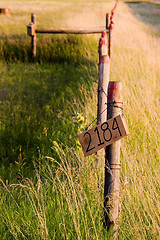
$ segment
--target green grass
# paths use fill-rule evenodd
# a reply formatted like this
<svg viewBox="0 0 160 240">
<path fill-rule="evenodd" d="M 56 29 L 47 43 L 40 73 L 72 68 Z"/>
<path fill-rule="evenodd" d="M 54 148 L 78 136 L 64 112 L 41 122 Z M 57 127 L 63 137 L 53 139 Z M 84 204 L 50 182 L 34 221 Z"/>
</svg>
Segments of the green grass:
<svg viewBox="0 0 160 240">
<path fill-rule="evenodd" d="M 3 206 L 4 213 L 1 213 L 2 223 L 0 229 L 2 240 L 7 234 L 7 239 L 12 239 L 12 235 L 16 239 L 76 239 L 89 239 L 90 237 L 98 239 L 98 236 L 103 236 L 105 233 L 102 228 L 101 217 L 102 192 L 97 193 L 95 190 L 95 183 L 94 178 L 97 177 L 98 169 L 96 170 L 96 166 L 92 159 L 84 164 L 83 166 L 75 150 L 65 150 L 65 153 L 62 148 L 55 146 L 59 159 L 58 163 L 54 158 L 39 158 L 36 168 L 37 183 L 35 186 L 29 179 L 25 179 L 19 184 L 12 184 L 2 190 L 1 204 L 3 205 L 7 199 L 8 204 Z M 86 181 L 86 175 L 88 179 L 93 177 L 93 181 L 89 187 Z M 92 165 L 94 171 L 90 172 L 90 168 Z M 96 199 L 92 197 L 96 192 Z M 8 191 L 10 195 L 7 194 Z"/>
<path fill-rule="evenodd" d="M 112 62 L 115 67 L 112 72 L 112 80 L 120 80 L 124 82 L 124 90 L 125 112 L 128 122 L 130 131 L 130 135 L 124 143 L 121 153 L 122 173 L 121 184 L 121 200 L 119 228 L 119 233 L 122 239 L 159 239 L 159 234 L 160 219 L 159 204 L 160 195 L 159 186 L 159 170 L 160 172 L 159 163 L 160 158 L 159 143 L 160 136 L 159 113 L 159 101 L 160 91 L 159 78 L 160 74 L 158 61 L 160 57 L 159 52 L 159 38 L 153 34 L 150 28 L 143 24 L 129 14 L 124 16 L 120 11 L 118 24 L 122 26 L 121 31 L 121 35 L 126 36 L 114 42 L 114 52 Z M 117 26 L 115 37 L 117 36 L 119 27 Z M 128 32 L 134 32 L 128 36 Z"/>
<path fill-rule="evenodd" d="M 78 105 L 86 105 L 85 100 L 85 96 L 82 96 L 82 87 L 89 91 L 93 83 L 97 81 L 97 69 L 94 61 L 90 59 L 92 55 L 91 46 L 85 49 L 89 40 L 83 41 L 77 38 L 69 38 L 57 41 L 46 43 L 37 49 L 37 63 L 31 65 L 29 62 L 21 63 L 22 59 L 18 54 L 12 54 L 17 57 L 12 59 L 11 47 L 15 51 L 24 51 L 20 46 L 16 49 L 12 46 L 5 49 L 9 54 L 8 64 L 1 63 L 1 110 L 1 141 L 0 148 L 1 164 L 7 165 L 15 162 L 18 158 L 21 148 L 21 153 L 26 162 L 29 164 L 32 158 L 36 160 L 39 148 L 43 155 L 49 154 L 53 141 L 58 141 L 64 144 L 68 143 L 71 146 L 75 146 L 76 135 L 77 127 L 71 118 L 78 113 Z M 94 48 L 94 40 L 92 47 Z M 13 61 L 18 62 L 13 64 Z M 84 51 L 81 50 L 82 46 Z"/>
<path fill-rule="evenodd" d="M 104 173 L 104 158 L 102 153 L 84 158 L 76 136 L 96 117 L 97 91 L 97 81 L 98 77 L 97 64 L 97 53 L 98 37 L 89 36 L 85 37 L 67 36 L 37 36 L 37 57 L 34 63 L 30 62 L 30 39 L 25 34 L 30 9 L 27 7 L 27 16 L 22 13 L 20 17 L 22 21 L 17 24 L 18 33 L 15 37 L 16 29 L 13 23 L 17 20 L 18 8 L 14 16 L 14 21 L 3 16 L 1 24 L 3 30 L 0 42 L 0 111 L 1 115 L 0 136 L 0 155 L 1 159 L 0 178 L 0 239 L 114 239 L 103 227 L 103 195 Z M 115 16 L 115 28 L 113 32 L 113 51 L 111 63 L 111 80 L 119 80 L 123 82 L 124 111 L 130 132 L 130 136 L 122 140 L 121 153 L 121 186 L 119 204 L 119 225 L 117 239 L 158 239 L 160 226 L 160 192 L 159 188 L 160 132 L 159 117 L 160 97 L 159 70 L 160 50 L 159 38 L 151 30 L 132 15 L 127 5 L 120 3 Z M 77 2 L 79 7 L 73 16 L 73 19 L 67 18 L 69 5 L 75 10 L 76 6 L 67 1 L 66 18 L 66 25 L 72 22 L 74 28 L 80 21 L 82 25 L 103 25 L 102 12 L 105 16 L 105 9 L 110 10 L 113 4 L 103 2 L 99 5 L 88 2 Z M 55 14 L 54 22 L 61 24 L 64 20 Z M 43 0 L 39 8 L 39 13 L 44 14 L 49 10 L 42 11 Z M 59 2 L 59 7 L 56 11 L 60 12 L 63 2 Z M 43 21 L 38 20 L 39 26 L 46 26 Z M 21 2 L 20 9 L 25 9 L 25 2 Z M 51 8 L 54 10 L 55 5 L 52 1 Z M 46 14 L 46 24 L 50 17 Z M 32 2 L 32 7 L 36 6 L 36 2 Z M 8 7 L 12 2 L 7 2 Z"/>
</svg>

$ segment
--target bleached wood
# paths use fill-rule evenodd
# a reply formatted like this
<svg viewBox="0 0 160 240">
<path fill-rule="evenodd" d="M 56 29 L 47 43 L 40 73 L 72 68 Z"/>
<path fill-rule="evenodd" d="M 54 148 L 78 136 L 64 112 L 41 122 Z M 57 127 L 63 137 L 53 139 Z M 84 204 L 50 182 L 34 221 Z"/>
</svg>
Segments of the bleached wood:
<svg viewBox="0 0 160 240">
<path fill-rule="evenodd" d="M 36 55 L 36 32 L 35 34 L 31 36 L 32 51 L 32 59 L 33 57 L 33 60 Z M 36 28 L 36 15 L 35 14 L 31 14 L 31 22 L 33 23 L 34 27 L 34 32 Z"/>
<path fill-rule="evenodd" d="M 104 33 L 103 31 L 102 36 L 99 41 L 99 74 L 98 91 L 98 95 L 97 114 L 97 124 L 99 124 L 107 120 L 107 114 L 103 111 L 106 109 L 107 105 L 107 94 L 108 84 L 110 76 L 110 60 L 108 54 L 107 39 L 107 35 L 105 31 Z"/>
</svg>

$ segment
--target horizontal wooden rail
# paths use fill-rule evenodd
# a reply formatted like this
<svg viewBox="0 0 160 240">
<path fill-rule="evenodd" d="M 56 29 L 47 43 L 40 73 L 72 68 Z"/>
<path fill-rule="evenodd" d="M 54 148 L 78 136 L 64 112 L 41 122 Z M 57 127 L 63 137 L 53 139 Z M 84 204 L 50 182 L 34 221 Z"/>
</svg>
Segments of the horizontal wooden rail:
<svg viewBox="0 0 160 240">
<path fill-rule="evenodd" d="M 101 33 L 102 34 L 103 32 L 107 33 L 108 37 L 110 34 L 110 30 L 111 30 L 109 23 L 109 15 L 106 16 L 106 27 L 99 29 L 77 30 L 67 30 L 61 29 L 57 30 L 51 29 L 36 29 L 36 16 L 35 14 L 31 14 L 31 24 L 30 22 L 27 26 L 27 36 L 28 34 L 31 38 L 32 50 L 32 57 L 34 58 L 36 55 L 36 34 L 97 34 Z M 109 37 L 107 38 L 111 39 Z M 107 45 L 110 46 L 110 44 Z"/>
<path fill-rule="evenodd" d="M 90 30 L 52 30 L 40 29 L 36 29 L 35 31 L 36 33 L 51 34 L 92 34 L 101 33 L 105 31 L 109 32 L 109 27 L 108 29 L 104 29 Z"/>
</svg>

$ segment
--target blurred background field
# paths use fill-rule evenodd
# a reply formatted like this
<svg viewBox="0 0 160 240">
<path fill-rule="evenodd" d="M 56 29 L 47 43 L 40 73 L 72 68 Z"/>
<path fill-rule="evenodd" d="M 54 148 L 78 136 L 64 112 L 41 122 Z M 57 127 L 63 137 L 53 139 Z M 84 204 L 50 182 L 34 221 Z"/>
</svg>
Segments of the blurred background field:
<svg viewBox="0 0 160 240">
<path fill-rule="evenodd" d="M 135 17 L 136 17 L 145 23 L 147 23 L 152 29 L 155 28 L 157 32 L 157 29 L 159 34 L 160 32 L 160 4 L 154 4 L 149 2 L 145 2 L 145 1 L 143 2 L 132 2 L 128 3 L 128 5 L 132 11 Z"/>
<path fill-rule="evenodd" d="M 0 239 L 113 239 L 103 228 L 103 203 L 104 159 L 102 154 L 84 158 L 76 136 L 96 117 L 98 72 L 98 42 L 100 35 L 83 36 L 37 35 L 37 55 L 35 63 L 31 62 L 30 38 L 26 35 L 26 27 L 30 20 L 30 15 L 33 11 L 37 16 L 37 27 L 42 28 L 88 29 L 101 28 L 105 26 L 105 14 L 113 8 L 115 1 L 64 1 L 1 1 L 1 6 L 11 8 L 11 16 L 0 16 L 0 140 L 0 210 Z M 160 108 L 160 70 L 159 66 L 160 58 L 159 20 L 159 5 L 143 2 L 129 3 L 119 2 L 115 17 L 115 21 L 113 33 L 113 52 L 111 62 L 111 73 L 110 80 L 123 81 L 124 111 L 129 128 L 130 136 L 122 140 L 121 153 L 121 180 L 119 226 L 117 239 L 159 239 L 160 235 L 160 146 L 160 120 L 159 116 Z"/>
</svg>

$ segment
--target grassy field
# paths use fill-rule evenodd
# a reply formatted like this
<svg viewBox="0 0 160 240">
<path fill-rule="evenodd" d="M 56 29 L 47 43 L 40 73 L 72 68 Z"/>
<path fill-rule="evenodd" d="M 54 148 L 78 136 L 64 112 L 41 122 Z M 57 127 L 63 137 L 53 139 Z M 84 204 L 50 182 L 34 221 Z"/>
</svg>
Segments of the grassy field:
<svg viewBox="0 0 160 240">
<path fill-rule="evenodd" d="M 1 1 L 3 6 L 11 8 L 11 16 L 0 16 L 0 114 L 0 198 L 0 239 L 113 239 L 103 228 L 103 204 L 104 160 L 101 154 L 84 158 L 76 136 L 76 132 L 80 132 L 96 117 L 98 70 L 98 55 L 97 51 L 99 35 L 95 36 L 37 36 L 37 56 L 35 63 L 31 63 L 30 40 L 26 35 L 26 26 L 30 20 L 30 13 L 35 12 L 37 16 L 37 27 L 73 28 L 77 29 L 103 27 L 105 23 L 105 13 L 113 8 L 113 2 L 95 1 L 65 1 L 38 1 L 37 7 L 37 1 Z M 160 71 L 159 67 L 160 55 L 160 46 L 159 31 L 155 20 L 155 4 L 151 5 L 153 12 L 153 18 L 147 18 L 147 4 L 142 8 L 137 4 L 127 4 L 120 2 L 115 17 L 115 27 L 113 33 L 113 52 L 111 62 L 111 80 L 123 81 L 124 110 L 131 135 L 122 141 L 121 154 L 121 180 L 119 225 L 117 239 L 160 239 L 160 233 L 160 146 L 160 121 L 159 117 L 160 107 Z M 151 27 L 141 22 L 142 15 L 144 23 L 150 21 Z M 138 15 L 133 14 L 133 10 Z"/>
</svg>

